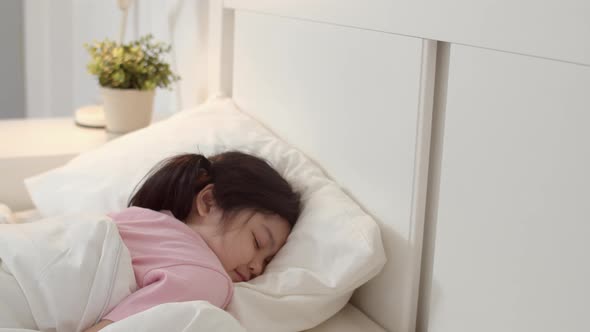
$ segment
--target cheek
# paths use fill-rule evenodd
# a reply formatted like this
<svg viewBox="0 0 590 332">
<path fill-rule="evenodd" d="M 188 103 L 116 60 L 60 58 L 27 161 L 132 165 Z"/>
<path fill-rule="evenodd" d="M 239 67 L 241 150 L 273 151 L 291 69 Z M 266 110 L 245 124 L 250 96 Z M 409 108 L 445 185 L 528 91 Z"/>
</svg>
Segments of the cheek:
<svg viewBox="0 0 590 332">
<path fill-rule="evenodd" d="M 220 253 L 220 259 L 227 270 L 233 270 L 239 266 L 248 264 L 252 259 L 255 253 L 252 243 L 249 242 L 247 236 L 236 236 L 239 234 L 234 234 L 231 237 L 229 233 L 220 244 L 220 248 L 218 250 Z"/>
</svg>

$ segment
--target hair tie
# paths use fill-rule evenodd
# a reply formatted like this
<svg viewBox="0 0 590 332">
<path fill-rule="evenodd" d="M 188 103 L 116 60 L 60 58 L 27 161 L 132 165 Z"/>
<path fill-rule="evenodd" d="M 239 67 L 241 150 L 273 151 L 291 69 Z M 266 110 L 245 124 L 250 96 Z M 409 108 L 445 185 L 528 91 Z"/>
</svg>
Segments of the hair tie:
<svg viewBox="0 0 590 332">
<path fill-rule="evenodd" d="M 198 167 L 206 172 L 207 182 L 212 183 L 214 179 L 214 175 L 213 166 L 212 162 L 209 159 L 202 155 L 197 155 L 200 157 L 199 161 L 199 165 Z"/>
<path fill-rule="evenodd" d="M 202 155 L 197 155 L 200 157 L 199 162 L 199 168 L 203 169 L 209 173 L 211 172 L 211 163 L 206 157 Z"/>
</svg>

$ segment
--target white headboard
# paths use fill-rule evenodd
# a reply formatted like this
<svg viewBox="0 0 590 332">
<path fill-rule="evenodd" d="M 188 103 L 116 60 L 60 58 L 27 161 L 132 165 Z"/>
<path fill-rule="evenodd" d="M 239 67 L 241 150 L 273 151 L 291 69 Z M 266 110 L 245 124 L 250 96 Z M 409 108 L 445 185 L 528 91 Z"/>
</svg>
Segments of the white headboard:
<svg viewBox="0 0 590 332">
<path fill-rule="evenodd" d="M 388 262 L 381 274 L 357 291 L 351 302 L 388 331 L 415 331 L 427 179 L 436 42 L 361 28 L 345 22 L 321 23 L 306 19 L 260 13 L 243 1 L 211 1 L 209 45 L 210 94 L 219 93 L 233 97 L 238 106 L 313 159 L 380 223 Z"/>
</svg>

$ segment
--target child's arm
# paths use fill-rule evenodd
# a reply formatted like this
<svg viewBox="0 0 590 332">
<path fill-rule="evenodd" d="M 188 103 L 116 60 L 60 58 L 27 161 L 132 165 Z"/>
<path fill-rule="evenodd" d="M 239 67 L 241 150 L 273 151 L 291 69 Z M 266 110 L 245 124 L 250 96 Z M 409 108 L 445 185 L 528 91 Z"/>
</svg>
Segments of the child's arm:
<svg viewBox="0 0 590 332">
<path fill-rule="evenodd" d="M 107 320 L 101 320 L 100 322 L 93 326 L 85 330 L 84 332 L 95 332 L 100 330 L 110 324 L 114 322 L 113 321 Z"/>
</svg>

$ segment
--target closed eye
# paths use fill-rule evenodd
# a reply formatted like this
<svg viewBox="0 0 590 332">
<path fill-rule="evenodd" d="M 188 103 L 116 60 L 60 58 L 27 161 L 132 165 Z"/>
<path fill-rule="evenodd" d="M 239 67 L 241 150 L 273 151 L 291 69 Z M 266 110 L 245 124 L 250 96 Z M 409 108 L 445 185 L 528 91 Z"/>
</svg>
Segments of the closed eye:
<svg viewBox="0 0 590 332">
<path fill-rule="evenodd" d="M 255 233 L 252 233 L 254 241 L 254 242 L 256 249 L 260 249 L 260 245 L 255 235 L 253 234 Z"/>
</svg>

